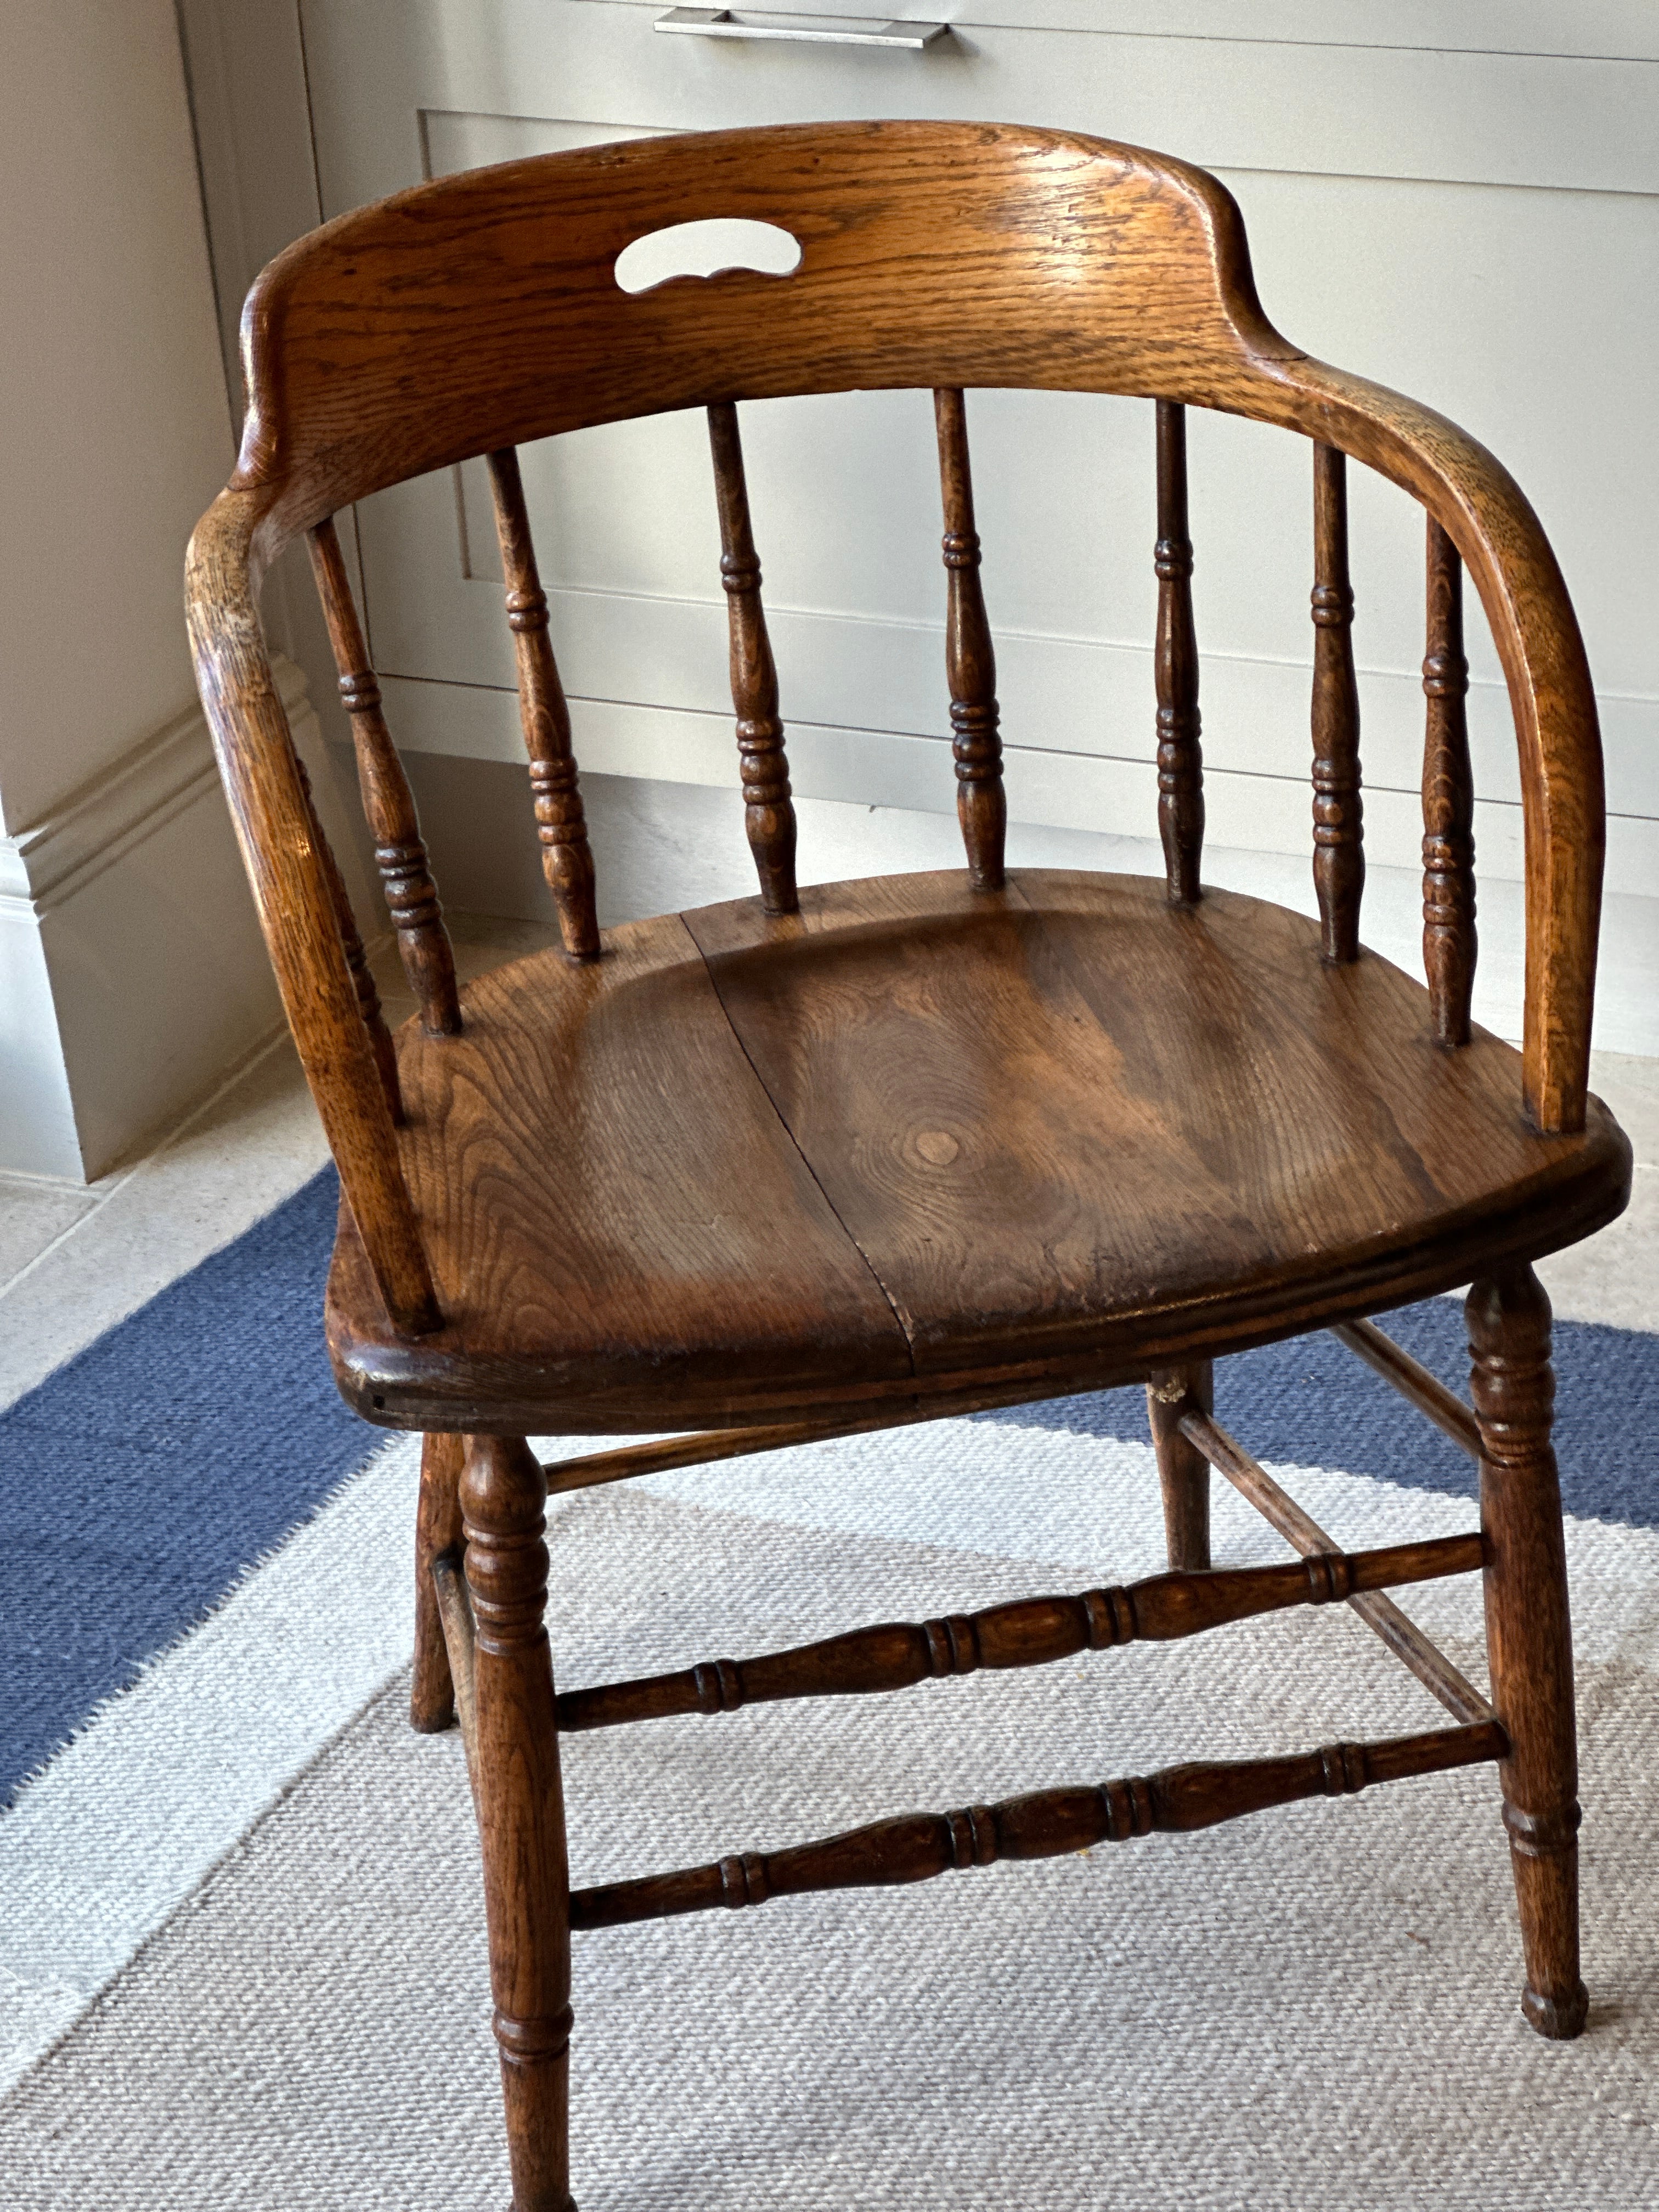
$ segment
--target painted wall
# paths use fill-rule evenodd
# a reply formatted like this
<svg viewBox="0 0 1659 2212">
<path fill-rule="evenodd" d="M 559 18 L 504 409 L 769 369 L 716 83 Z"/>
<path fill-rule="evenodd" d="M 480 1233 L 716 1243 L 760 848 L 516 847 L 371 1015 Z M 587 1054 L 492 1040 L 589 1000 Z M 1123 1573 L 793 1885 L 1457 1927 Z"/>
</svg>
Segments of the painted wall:
<svg viewBox="0 0 1659 2212">
<path fill-rule="evenodd" d="M 276 1025 L 277 1006 L 196 704 L 181 617 L 181 561 L 191 527 L 228 476 L 234 447 L 185 78 L 172 0 L 18 0 L 0 10 L 0 70 L 7 125 L 0 139 L 0 284 L 7 328 L 0 362 L 0 1170 L 82 1180 L 96 1175 L 185 1106 Z M 302 680 L 288 667 L 283 686 L 302 726 L 307 711 Z"/>
</svg>

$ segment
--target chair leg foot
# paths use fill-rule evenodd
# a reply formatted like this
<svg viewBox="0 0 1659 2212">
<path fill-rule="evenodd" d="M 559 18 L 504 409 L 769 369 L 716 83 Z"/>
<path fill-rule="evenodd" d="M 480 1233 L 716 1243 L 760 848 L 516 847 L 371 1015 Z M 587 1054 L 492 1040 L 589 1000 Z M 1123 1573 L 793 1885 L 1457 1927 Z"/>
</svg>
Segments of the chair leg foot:
<svg viewBox="0 0 1659 2212">
<path fill-rule="evenodd" d="M 1579 1972 L 1577 1767 L 1571 1644 L 1559 1479 L 1550 1437 L 1554 1394 L 1548 1298 L 1530 1267 L 1522 1267 L 1472 1285 L 1466 1307 L 1472 1364 L 1472 1393 L 1481 1435 L 1481 1511 L 1488 1552 L 1484 1592 L 1493 1702 L 1511 1747 L 1499 1770 L 1527 1966 L 1522 2011 L 1534 2030 L 1551 2039 L 1571 2039 L 1583 2029 L 1589 2001 Z"/>
<path fill-rule="evenodd" d="M 429 1433 L 424 1436 L 416 1540 L 416 1626 L 414 1668 L 410 1700 L 410 1723 L 417 1732 L 436 1733 L 453 1726 L 456 1716 L 452 1678 L 432 1575 L 433 1561 L 447 1551 L 459 1548 L 462 1540 L 459 1487 L 463 1456 L 463 1439 L 458 1436 Z"/>
<path fill-rule="evenodd" d="M 1210 1466 L 1203 1455 L 1181 1432 L 1178 1424 L 1185 1412 L 1195 1409 L 1208 1414 L 1213 1412 L 1212 1364 L 1206 1359 L 1165 1370 L 1150 1379 L 1146 1387 L 1149 1419 L 1162 1488 L 1169 1566 L 1175 1571 L 1201 1571 L 1210 1570 Z"/>
<path fill-rule="evenodd" d="M 514 2212 L 574 2212 L 568 2189 L 568 2047 L 571 2028 L 568 1881 L 552 1667 L 544 1622 L 548 1556 L 543 1538 L 545 1486 L 542 1469 L 522 1438 L 469 1437 L 459 1488 L 466 1546 L 465 1570 L 476 1622 L 477 1787 L 496 2039 L 500 2053 Z"/>
</svg>

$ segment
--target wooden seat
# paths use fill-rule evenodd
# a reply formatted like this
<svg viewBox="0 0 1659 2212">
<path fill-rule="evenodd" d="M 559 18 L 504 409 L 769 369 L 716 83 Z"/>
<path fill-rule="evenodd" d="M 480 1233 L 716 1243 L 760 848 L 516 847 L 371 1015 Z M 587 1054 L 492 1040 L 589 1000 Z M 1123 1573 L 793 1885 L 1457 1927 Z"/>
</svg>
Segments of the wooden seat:
<svg viewBox="0 0 1659 2212">
<path fill-rule="evenodd" d="M 343 1389 L 369 1416 L 427 1428 L 480 1405 L 528 1430 L 724 1425 L 929 1391 L 978 1395 L 1139 1377 L 1148 1362 L 1242 1345 L 1440 1291 L 1525 1252 L 1573 1241 L 1619 1210 L 1628 1172 L 1622 1138 L 1598 1104 L 1581 1132 L 1540 1141 L 1518 1115 L 1519 1054 L 1485 1035 L 1455 1055 L 1434 1048 L 1425 990 L 1380 957 L 1325 963 L 1316 922 L 1224 892 L 1175 908 L 1161 880 L 1038 872 L 987 895 L 953 872 L 804 889 L 798 914 L 769 917 L 757 897 L 615 930 L 593 966 L 545 953 L 497 971 L 465 994 L 459 1036 L 400 1038 L 405 1164 L 447 1326 L 411 1343 L 390 1330 L 349 1215 L 336 1263 L 329 1328 Z"/>
<path fill-rule="evenodd" d="M 343 1189 L 327 1328 L 341 1386 L 370 1420 L 425 1431 L 416 1553 L 416 1726 L 461 1725 L 477 1812 L 515 2212 L 571 2212 L 567 2134 L 573 1934 L 606 1925 L 1075 1850 L 1486 1761 L 1498 1765 L 1525 1948 L 1524 2016 L 1553 2039 L 1582 2031 L 1571 1648 L 1552 1416 L 1549 1304 L 1529 1263 L 1611 1219 L 1628 1194 L 1630 1147 L 1587 1086 L 1604 819 L 1595 699 L 1572 609 L 1537 518 L 1494 458 L 1431 410 L 1308 358 L 1262 315 L 1237 208 L 1212 178 L 1161 155 L 1029 127 L 878 123 L 675 137 L 599 147 L 447 178 L 326 225 L 264 272 L 244 314 L 249 410 L 237 472 L 192 539 L 186 592 L 198 681 L 268 945 Z M 1169 1574 L 556 1692 L 545 1623 L 547 1492 L 1129 1379 L 1144 1381 L 1168 1529 Z M 574 1892 L 568 1881 L 559 1734 L 1057 1660 L 1319 1602 L 1345 1602 L 1409 1667 L 1456 1724 L 1408 1736 L 1095 1781 Z M 933 392 L 941 486 L 944 647 L 963 870 L 798 890 L 789 768 L 743 467 L 739 402 L 908 386 Z M 707 410 L 752 898 L 601 932 L 579 780 L 516 455 L 526 441 L 688 407 Z M 1157 489 L 1153 739 L 1164 879 L 1006 871 L 1000 719 L 969 463 L 968 388 L 1016 386 L 1143 398 Z M 490 471 L 535 822 L 563 947 L 459 990 L 432 872 L 368 654 L 334 516 L 378 490 L 483 456 Z M 1239 413 L 1310 441 L 1310 857 L 1319 920 L 1208 889 L 1184 410 Z M 1349 1553 L 1212 1417 L 1214 1356 L 1327 1325 L 1480 1463 L 1478 1530 Z M 1426 509 L 1422 986 L 1363 948 L 1363 809 L 1346 502 L 1351 459 L 1384 474 Z M 394 1040 L 270 673 L 257 604 L 270 562 L 303 538 L 331 629 L 386 910 L 422 1012 Z M 1478 590 L 1509 684 L 1525 811 L 1527 993 L 1519 1053 L 1471 1023 L 1477 945 L 1462 585 Z M 787 277 L 742 269 L 624 292 L 617 257 L 657 230 L 735 216 L 788 228 L 801 256 Z M 1416 1364 L 1370 1316 L 1470 1279 L 1471 1405 Z M 1482 1571 L 1491 1696 L 1433 1648 L 1388 1592 Z M 1259 1569 L 1211 1570 L 1211 1472 L 1236 1486 L 1300 1556 Z M 527 1437 L 584 1430 L 650 1437 L 542 1468 Z"/>
</svg>

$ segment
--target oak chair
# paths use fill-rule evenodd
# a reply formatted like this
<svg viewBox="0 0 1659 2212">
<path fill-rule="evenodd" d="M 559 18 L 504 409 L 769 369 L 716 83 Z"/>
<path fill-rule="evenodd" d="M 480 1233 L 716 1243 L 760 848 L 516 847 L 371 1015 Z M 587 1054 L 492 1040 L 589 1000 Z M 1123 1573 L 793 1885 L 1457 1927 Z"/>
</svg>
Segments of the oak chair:
<svg viewBox="0 0 1659 2212">
<path fill-rule="evenodd" d="M 1606 1224 L 1626 1201 L 1630 1148 L 1586 1083 L 1604 819 L 1596 714 L 1578 631 L 1554 559 L 1527 501 L 1489 453 L 1429 410 L 1309 359 L 1263 318 L 1235 204 L 1208 175 L 1158 154 L 1039 129 L 905 123 L 738 131 L 610 145 L 453 176 L 346 216 L 293 246 L 258 281 L 243 320 L 249 412 L 238 470 L 192 541 L 187 598 L 198 679 L 272 961 L 343 1187 L 326 1328 L 341 1390 L 370 1422 L 423 1431 L 414 1723 L 463 1726 L 481 1832 L 494 1993 L 517 2212 L 565 2209 L 571 1931 L 1071 1850 L 1479 1761 L 1497 1762 L 1525 1942 L 1525 2016 L 1547 2037 L 1580 2033 L 1574 1714 L 1547 1302 L 1529 1263 Z M 1161 1577 L 556 1695 L 544 1622 L 546 1491 L 1134 1380 L 1146 1382 L 1171 1568 Z M 1013 1666 L 1345 1600 L 1420 1678 L 1456 1724 L 1427 1734 L 1062 1789 L 571 1893 L 560 1784 L 559 1732 Z M 744 487 L 738 402 L 868 386 L 933 390 L 942 480 L 948 686 L 966 870 L 799 889 L 783 730 Z M 745 816 L 761 895 L 600 933 L 578 778 L 514 449 L 571 428 L 692 406 L 708 410 Z M 977 386 L 1140 395 L 1156 421 L 1158 808 L 1166 878 L 1006 872 L 993 648 L 980 586 L 963 392 Z M 563 944 L 459 990 L 410 793 L 387 730 L 332 518 L 378 489 L 483 454 L 494 488 L 537 826 Z M 1200 885 L 1204 823 L 1183 409 L 1224 409 L 1306 436 L 1313 457 L 1313 860 L 1321 921 Z M 1215 1356 L 1329 1327 L 1480 1462 L 1481 1526 L 1463 1536 L 1346 1553 L 1213 1419 Z M 1361 945 L 1361 781 L 1344 492 L 1349 458 L 1404 486 L 1427 514 L 1423 988 Z M 270 675 L 255 604 L 270 561 L 308 537 L 391 916 L 422 1012 L 391 1036 Z M 1527 956 L 1522 1052 L 1471 1024 L 1475 894 L 1460 592 L 1468 568 L 1507 672 L 1524 790 Z M 779 224 L 801 242 L 799 269 L 618 289 L 621 250 L 675 222 L 738 216 Z M 1415 1364 L 1369 1317 L 1469 1280 L 1472 1409 Z M 1491 1698 L 1414 1628 L 1387 1589 L 1481 1569 Z M 1249 1497 L 1301 1558 L 1269 1568 L 1210 1570 L 1209 1470 Z M 543 1469 L 525 1438 L 547 1431 L 678 1435 Z"/>
</svg>

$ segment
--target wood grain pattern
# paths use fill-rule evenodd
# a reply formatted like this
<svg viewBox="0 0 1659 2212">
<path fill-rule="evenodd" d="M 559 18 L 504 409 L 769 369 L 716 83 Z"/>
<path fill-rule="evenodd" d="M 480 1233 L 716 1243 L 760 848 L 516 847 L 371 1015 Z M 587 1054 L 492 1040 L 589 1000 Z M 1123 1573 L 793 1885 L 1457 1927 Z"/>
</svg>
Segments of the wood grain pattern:
<svg viewBox="0 0 1659 2212">
<path fill-rule="evenodd" d="M 575 1891 L 570 1900 L 572 1927 L 588 1929 L 722 1907 L 738 1909 L 777 1897 L 838 1888 L 894 1886 L 928 1880 L 951 1869 L 1055 1856 L 1155 1832 L 1188 1832 L 1303 1798 L 1350 1795 L 1375 1784 L 1498 1759 L 1505 1747 L 1502 1729 L 1490 1721 L 1474 1726 L 1369 1744 L 1338 1743 L 1306 1754 L 1250 1761 L 1187 1764 L 1093 1787 L 1055 1789 L 945 1814 L 902 1816 L 793 1849 L 728 1856 L 708 1866 Z"/>
<path fill-rule="evenodd" d="M 1332 1540 L 1234 1438 L 1209 1416 L 1194 1412 L 1183 1416 L 1182 1426 L 1189 1440 L 1304 1557 L 1318 1557 L 1336 1548 Z M 1458 1720 L 1471 1723 L 1492 1718 L 1493 1706 L 1390 1600 L 1379 1592 L 1356 1592 L 1346 1598 L 1352 1608 Z"/>
<path fill-rule="evenodd" d="M 464 1039 L 403 1038 L 406 1163 L 452 1327 L 417 1348 L 389 1341 L 347 1232 L 331 1288 L 330 1336 L 343 1386 L 370 1418 L 429 1429 L 485 1416 L 517 1433 L 763 1424 L 1000 1387 L 1006 1399 L 1121 1380 L 1454 1286 L 1505 1255 L 1575 1237 L 1619 1211 L 1628 1181 L 1628 1147 L 1599 1106 L 1583 1137 L 1539 1139 L 1516 1116 L 1513 1051 L 1486 1036 L 1456 1055 L 1433 1049 L 1423 989 L 1378 959 L 1323 967 L 1314 924 L 1219 891 L 1193 909 L 1170 908 L 1162 881 L 1036 872 L 978 893 L 957 872 L 804 890 L 798 916 L 769 919 L 753 899 L 612 932 L 607 960 L 579 968 L 553 954 L 520 963 L 471 988 Z"/>
<path fill-rule="evenodd" d="M 434 1561 L 448 1554 L 459 1560 L 462 1546 L 462 1519 L 458 1492 L 464 1454 L 459 1436 L 430 1433 L 423 1437 L 415 1547 L 415 1655 L 410 1700 L 411 1725 L 419 1732 L 441 1732 L 456 1719 L 455 1692 L 449 1663 L 447 1638 L 440 1614 L 434 1578 Z"/>
<path fill-rule="evenodd" d="M 1604 818 L 1595 707 L 1578 631 L 1551 550 L 1529 506 L 1498 465 L 1441 417 L 1310 359 L 1266 320 L 1236 207 L 1202 172 L 1133 148 L 1028 127 L 895 123 L 664 136 L 445 178 L 325 227 L 280 257 L 249 298 L 246 434 L 234 480 L 191 544 L 186 606 L 202 696 L 255 899 L 305 1070 L 341 1170 L 327 1329 L 347 1396 L 374 1420 L 428 1432 L 417 1718 L 473 1697 L 469 1750 L 480 1826 L 516 2212 L 565 2212 L 570 1929 L 790 1891 L 922 1879 L 949 1867 L 1183 1827 L 1399 1775 L 1500 1759 L 1528 1956 L 1527 2016 L 1547 2034 L 1575 2033 L 1583 2017 L 1578 1982 L 1571 1654 L 1549 1413 L 1547 1308 L 1528 1266 L 1621 1209 L 1631 1151 L 1586 1088 Z M 544 1628 L 544 1481 L 525 1435 L 708 1428 L 703 1454 L 1128 1381 L 1149 1382 L 1173 1557 L 1194 1564 L 1134 1589 L 1031 1601 L 574 1695 L 568 1718 L 868 1687 L 969 1665 L 1030 1663 L 1125 1635 L 1182 1632 L 1318 1594 L 1347 1599 L 1468 1726 L 1395 1743 L 1168 1771 L 1088 1790 L 1054 1791 L 568 1896 L 557 1745 L 558 1711 Z M 392 750 L 330 517 L 421 472 L 491 456 L 533 776 L 570 951 L 597 950 L 578 799 L 514 450 L 555 432 L 702 406 L 709 411 L 747 817 L 764 897 L 628 926 L 599 957 L 515 963 L 469 992 L 466 1027 L 416 823 Z M 818 887 L 798 895 L 793 811 L 741 459 L 737 404 L 750 398 L 890 387 L 937 393 L 950 581 L 950 680 L 975 882 L 959 873 Z M 1157 651 L 1165 881 L 1020 872 L 1004 879 L 993 702 L 960 394 L 971 386 L 1123 393 L 1159 404 L 1159 634 Z M 1315 689 L 1319 929 L 1283 910 L 1222 893 L 1197 897 L 1202 816 L 1182 414 L 1191 404 L 1278 427 L 1316 448 Z M 1469 1307 L 1481 1461 L 1483 1537 L 1215 1577 L 1205 1558 L 1201 1457 L 1221 1469 L 1306 1556 L 1335 1548 L 1208 1413 L 1210 1362 L 1249 1345 L 1333 1325 L 1431 1416 L 1468 1441 L 1468 1417 L 1364 1316 L 1474 1279 Z M 1363 856 L 1345 518 L 1346 459 L 1376 468 L 1427 509 L 1433 999 L 1357 943 Z M 257 610 L 269 563 L 303 532 L 310 542 L 356 738 L 367 808 L 425 1024 L 398 1041 L 404 1127 L 396 1126 L 352 931 L 271 681 Z M 1455 562 L 1478 591 L 1510 685 L 1526 830 L 1527 982 L 1522 1053 L 1468 1028 Z M 803 250 L 787 277 L 748 270 L 623 294 L 617 255 L 636 238 L 679 222 L 745 216 L 789 228 Z M 1367 1578 L 1484 1560 L 1496 1712 Z M 557 1477 L 562 1484 L 687 1462 L 684 1437 L 598 1456 Z"/>
<path fill-rule="evenodd" d="M 981 548 L 975 521 L 964 396 L 959 389 L 941 389 L 934 393 L 945 532 L 941 547 L 947 575 L 946 659 L 959 820 L 973 882 L 979 889 L 999 890 L 1004 880 L 1006 804 L 1003 784 L 994 653 L 980 575 Z"/>
<path fill-rule="evenodd" d="M 1330 962 L 1352 962 L 1358 957 L 1360 906 L 1364 875 L 1359 744 L 1359 708 L 1352 640 L 1354 599 L 1349 582 L 1345 455 L 1326 444 L 1315 444 L 1315 583 L 1310 599 L 1315 639 L 1312 711 L 1314 810 L 1314 878 L 1321 915 L 1323 955 Z"/>
<path fill-rule="evenodd" d="M 515 2212 L 574 2212 L 568 2190 L 568 2049 L 572 2024 L 568 1868 L 552 1669 L 544 1620 L 549 1560 L 543 1536 L 544 1493 L 540 1468 L 522 1439 L 469 1438 L 461 1481 L 467 1589 L 476 1627 L 477 1788 L 496 2039 L 499 2046 Z"/>
<path fill-rule="evenodd" d="M 1007 386 L 1127 392 L 1230 410 L 1297 431 L 1375 467 L 1424 503 L 1452 538 L 1481 596 L 1510 689 L 1527 817 L 1528 974 L 1524 1076 L 1528 1112 L 1542 1131 L 1571 1131 L 1583 1116 L 1603 831 L 1595 702 L 1577 629 L 1553 555 L 1529 505 L 1492 455 L 1431 410 L 1310 358 L 1268 325 L 1257 301 L 1238 210 L 1213 178 L 1164 155 L 1024 125 L 902 123 L 817 125 L 661 138 L 545 156 L 441 179 L 342 218 L 280 255 L 254 288 L 245 321 L 250 403 L 238 473 L 197 541 L 191 587 L 203 683 L 245 811 L 258 799 L 242 732 L 268 681 L 262 647 L 237 611 L 288 538 L 386 483 L 564 429 L 667 409 L 811 391 Z M 802 240 L 801 267 L 787 279 L 744 270 L 629 295 L 614 282 L 615 256 L 635 238 L 675 222 L 738 216 L 775 222 Z M 228 621 L 242 644 L 228 655 L 210 641 Z"/>
<path fill-rule="evenodd" d="M 570 1732 L 679 1715 L 726 1713 L 757 1703 L 819 1696 L 889 1692 L 933 1678 L 1048 1664 L 1082 1653 L 1138 1641 L 1175 1641 L 1242 1620 L 1385 1588 L 1477 1571 L 1483 1565 L 1483 1539 L 1473 1534 L 1352 1554 L 1326 1553 L 1282 1565 L 1206 1572 L 1177 1572 L 1073 1595 L 1034 1598 L 917 1624 L 884 1624 L 750 1661 L 718 1660 L 669 1674 L 562 1693 L 557 1702 L 558 1726 Z"/>
<path fill-rule="evenodd" d="M 1154 556 L 1158 592 L 1154 666 L 1158 708 L 1158 823 L 1172 903 L 1192 904 L 1200 896 L 1200 872 L 1205 820 L 1199 699 L 1200 670 L 1192 603 L 1193 547 L 1189 538 L 1185 413 L 1179 404 L 1160 401 L 1156 409 L 1158 533 Z"/>
<path fill-rule="evenodd" d="M 506 584 L 507 618 L 514 637 L 521 718 L 544 876 L 556 904 L 565 951 L 574 958 L 597 958 L 600 942 L 595 902 L 595 876 L 572 744 L 568 708 L 550 641 L 548 602 L 540 583 L 516 450 L 509 447 L 489 456 L 495 520 Z"/>
<path fill-rule="evenodd" d="M 1462 569 L 1455 546 L 1432 516 L 1427 521 L 1426 653 L 1421 674 L 1427 706 L 1423 777 L 1424 955 L 1436 1041 L 1450 1048 L 1468 1043 L 1477 951 L 1473 785 L 1465 703 L 1469 680 L 1463 644 Z"/>
<path fill-rule="evenodd" d="M 1185 1436 L 1180 1423 L 1187 1411 L 1213 1412 L 1213 1363 L 1203 1359 L 1157 1373 L 1147 1382 L 1148 1416 L 1162 1490 L 1168 1560 L 1171 1569 L 1201 1571 L 1210 1568 L 1210 1470 L 1208 1462 Z"/>
<path fill-rule="evenodd" d="M 1571 1638 L 1559 1480 L 1551 1437 L 1554 1393 L 1549 1300 L 1531 1267 L 1519 1267 L 1472 1285 L 1466 1304 L 1474 1405 L 1481 1437 L 1480 1484 L 1482 1525 L 1487 1541 L 1486 1615 L 1494 1708 L 1509 1739 L 1509 1752 L 1499 1769 L 1528 1968 L 1522 2008 L 1533 2027 L 1551 2039 L 1571 2039 L 1584 2028 L 1589 1999 L 1579 1975 L 1577 1866 L 1578 1806 Z"/>
<path fill-rule="evenodd" d="M 342 946 L 362 1022 L 394 1123 L 402 1121 L 403 1111 L 395 1046 L 385 1020 L 378 990 L 371 970 L 345 882 L 318 817 L 309 773 L 296 748 L 295 759 L 304 805 L 309 817 L 310 833 L 325 874 L 337 919 Z"/>
<path fill-rule="evenodd" d="M 787 914 L 796 908 L 795 864 L 796 829 L 779 705 L 777 680 L 761 598 L 762 574 L 753 538 L 736 407 L 724 403 L 708 410 L 722 549 L 720 574 L 728 607 L 731 683 L 737 726 L 746 831 L 759 878 L 763 904 L 769 914 Z"/>
<path fill-rule="evenodd" d="M 619 1430 L 750 1416 L 795 1395 L 805 1406 L 908 1382 L 912 1367 L 902 1328 L 787 1133 L 731 1029 L 684 924 L 671 916 L 611 932 L 603 960 L 575 963 L 552 951 L 503 968 L 469 986 L 467 1030 L 441 1042 L 404 1032 L 402 1069 L 410 1120 L 403 1154 L 449 1323 L 425 1352 L 389 1342 L 363 1286 L 337 1266 L 330 1298 L 330 1343 L 352 1400 L 379 1420 L 423 1405 L 427 1429 L 470 1418 L 510 1433 Z M 529 1399 L 542 1408 L 536 1420 L 510 1414 Z M 659 1414 L 642 1425 L 636 1414 L 647 1397 Z"/>
<path fill-rule="evenodd" d="M 375 843 L 375 857 L 406 974 L 421 1005 L 425 1025 L 434 1034 L 454 1034 L 461 1023 L 453 955 L 418 825 L 414 799 L 385 720 L 380 690 L 370 662 L 331 517 L 309 533 L 313 567 L 339 674 L 339 689 L 353 732 L 364 812 Z"/>
</svg>

